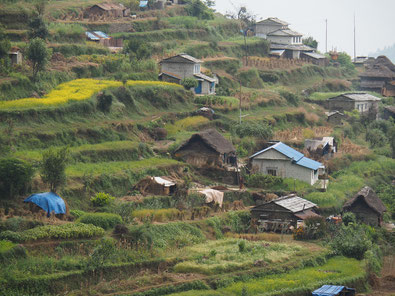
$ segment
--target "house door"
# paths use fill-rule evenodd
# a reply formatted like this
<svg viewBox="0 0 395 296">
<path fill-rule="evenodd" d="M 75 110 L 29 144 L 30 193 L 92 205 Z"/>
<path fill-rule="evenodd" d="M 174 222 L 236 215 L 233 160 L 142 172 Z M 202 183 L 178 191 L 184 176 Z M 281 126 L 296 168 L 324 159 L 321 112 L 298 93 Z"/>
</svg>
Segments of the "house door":
<svg viewBox="0 0 395 296">
<path fill-rule="evenodd" d="M 198 85 L 195 89 L 195 93 L 197 94 L 201 94 L 202 92 L 202 81 L 198 81 Z"/>
</svg>

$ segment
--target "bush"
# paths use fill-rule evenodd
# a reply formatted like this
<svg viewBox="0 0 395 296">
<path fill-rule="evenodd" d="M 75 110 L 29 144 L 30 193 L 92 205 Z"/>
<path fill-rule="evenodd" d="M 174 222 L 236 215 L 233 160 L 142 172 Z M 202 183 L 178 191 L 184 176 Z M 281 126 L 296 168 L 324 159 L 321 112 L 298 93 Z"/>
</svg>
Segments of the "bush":
<svg viewBox="0 0 395 296">
<path fill-rule="evenodd" d="M 101 207 L 110 204 L 110 202 L 114 200 L 116 198 L 109 194 L 101 192 L 97 193 L 96 194 L 96 195 L 90 199 L 94 207 Z"/>
<path fill-rule="evenodd" d="M 264 85 L 262 79 L 261 79 L 257 70 L 258 69 L 250 69 L 250 70 L 242 72 L 239 75 L 242 85 L 246 87 L 260 89 L 264 87 Z"/>
<path fill-rule="evenodd" d="M 28 186 L 30 183 L 34 173 L 34 171 L 31 165 L 25 161 L 14 158 L 4 158 L 0 160 L 0 196 L 3 198 L 12 198 L 19 194 L 24 194 L 27 190 Z"/>
<path fill-rule="evenodd" d="M 63 239 L 86 238 L 95 237 L 104 235 L 104 230 L 100 227 L 92 225 L 88 225 L 81 223 L 70 223 L 62 225 L 50 225 L 42 226 L 20 232 L 6 231 L 0 233 L 0 240 L 9 240 L 13 242 L 22 243 L 22 242 L 39 240 L 46 239 Z"/>
<path fill-rule="evenodd" d="M 25 248 L 21 245 L 16 245 L 13 243 L 7 240 L 0 240 L 0 264 L 8 263 L 6 264 L 8 264 L 15 259 L 24 258 L 28 257 L 27 256 L 27 252 Z"/>
<path fill-rule="evenodd" d="M 256 122 L 251 122 L 245 121 L 235 127 L 234 132 L 241 138 L 248 136 L 261 138 L 262 139 L 270 139 L 272 136 L 272 129 L 267 125 L 262 123 Z"/>
<path fill-rule="evenodd" d="M 275 186 L 281 185 L 283 183 L 283 179 L 280 177 L 269 175 L 265 175 L 260 173 L 258 174 L 253 174 L 246 177 L 246 184 L 248 187 L 263 188 L 271 188 Z"/>
<path fill-rule="evenodd" d="M 116 224 L 120 224 L 122 223 L 122 219 L 120 215 L 116 214 L 108 213 L 87 213 L 79 218 L 77 221 L 78 222 L 86 224 L 92 224 L 101 228 L 106 229 L 114 228 Z"/>
<path fill-rule="evenodd" d="M 347 226 L 350 224 L 355 224 L 356 222 L 356 217 L 354 213 L 351 212 L 347 212 L 343 214 L 342 219 L 343 223 Z"/>
<path fill-rule="evenodd" d="M 181 81 L 181 85 L 187 90 L 190 90 L 192 88 L 196 88 L 198 85 L 198 81 L 196 79 L 192 78 L 185 78 Z"/>
<path fill-rule="evenodd" d="M 104 113 L 109 113 L 111 109 L 111 107 L 113 100 L 113 96 L 111 93 L 107 93 L 103 92 L 104 93 L 99 93 L 97 97 L 98 102 L 97 104 L 97 108 Z"/>
<path fill-rule="evenodd" d="M 298 106 L 300 102 L 300 98 L 295 94 L 290 92 L 285 91 L 281 91 L 280 94 L 283 98 L 285 98 L 288 103 L 294 105 L 294 106 Z"/>
<path fill-rule="evenodd" d="M 0 222 L 0 231 L 4 231 L 8 230 L 13 231 L 21 231 L 30 229 L 34 228 L 38 226 L 42 226 L 44 222 L 34 220 L 30 220 L 20 217 L 14 217 Z"/>
<path fill-rule="evenodd" d="M 77 219 L 84 215 L 85 213 L 86 215 L 86 212 L 81 210 L 70 210 L 70 215 L 71 215 L 75 218 Z"/>
<path fill-rule="evenodd" d="M 338 232 L 335 236 L 331 241 L 330 245 L 334 250 L 336 254 L 342 255 L 360 260 L 363 259 L 365 252 L 370 248 L 372 244 L 367 235 L 363 227 L 359 225 L 351 225 L 349 226 L 342 226 Z"/>
</svg>

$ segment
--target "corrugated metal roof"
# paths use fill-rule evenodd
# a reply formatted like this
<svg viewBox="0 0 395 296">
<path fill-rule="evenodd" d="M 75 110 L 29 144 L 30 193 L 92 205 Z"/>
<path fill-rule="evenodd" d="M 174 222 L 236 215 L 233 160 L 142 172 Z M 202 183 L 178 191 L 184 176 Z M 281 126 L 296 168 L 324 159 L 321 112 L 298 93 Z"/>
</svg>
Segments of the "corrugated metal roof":
<svg viewBox="0 0 395 296">
<path fill-rule="evenodd" d="M 210 82 L 215 82 L 217 81 L 213 78 L 208 76 L 201 73 L 197 73 L 199 74 L 194 74 L 195 77 L 203 79 Z"/>
<path fill-rule="evenodd" d="M 327 56 L 318 53 L 310 52 L 304 52 L 306 53 L 302 53 L 304 54 L 311 57 L 315 59 L 325 59 L 326 57 Z"/>
<path fill-rule="evenodd" d="M 293 31 L 289 29 L 280 29 L 273 32 L 267 34 L 267 36 L 302 36 L 304 35 L 297 32 Z"/>
<path fill-rule="evenodd" d="M 273 201 L 276 204 L 294 213 L 300 212 L 304 210 L 310 209 L 316 207 L 317 205 L 307 200 L 302 198 L 295 195 L 291 195 L 283 197 Z"/>
<path fill-rule="evenodd" d="M 90 32 L 85 32 L 86 36 L 91 40 L 97 41 L 101 39 Z"/>
<path fill-rule="evenodd" d="M 110 38 L 107 34 L 101 31 L 94 31 L 93 33 L 101 38 Z"/>
<path fill-rule="evenodd" d="M 283 49 L 294 50 L 309 51 L 314 51 L 314 49 L 306 45 L 302 44 L 283 44 L 271 42 L 270 48 L 271 50 L 276 49 Z"/>
<path fill-rule="evenodd" d="M 338 98 L 344 97 L 350 99 L 354 101 L 381 101 L 381 99 L 375 96 L 371 95 L 367 93 L 362 92 L 358 93 L 345 93 L 341 95 L 327 99 L 329 100 L 340 99 Z"/>
<path fill-rule="evenodd" d="M 148 1 L 140 1 L 139 7 L 147 7 L 148 3 Z"/>
<path fill-rule="evenodd" d="M 288 26 L 290 24 L 286 22 L 281 20 L 276 17 L 270 17 L 264 20 L 259 21 L 257 24 L 263 23 L 269 21 L 270 21 L 280 24 L 284 26 Z"/>
<path fill-rule="evenodd" d="M 344 288 L 344 286 L 343 286 L 324 285 L 322 287 L 314 291 L 313 291 L 312 295 L 315 296 L 333 296 L 339 294 Z"/>
<path fill-rule="evenodd" d="M 287 157 L 297 165 L 298 165 L 314 170 L 316 170 L 322 166 L 322 164 L 306 157 L 301 153 L 290 147 L 281 142 L 279 142 L 274 145 L 267 148 L 256 153 L 251 156 L 250 157 L 250 158 L 254 158 L 254 157 L 263 153 L 271 149 L 274 149 Z"/>
<path fill-rule="evenodd" d="M 161 63 L 165 62 L 166 61 L 172 61 L 170 60 L 177 57 L 181 57 L 191 62 L 196 63 L 202 63 L 202 61 L 191 56 L 187 54 L 183 53 L 176 55 L 162 60 Z"/>
<path fill-rule="evenodd" d="M 278 50 L 270 50 L 270 54 L 273 55 L 282 56 L 285 51 L 284 49 L 280 50 L 282 49 Z"/>
</svg>

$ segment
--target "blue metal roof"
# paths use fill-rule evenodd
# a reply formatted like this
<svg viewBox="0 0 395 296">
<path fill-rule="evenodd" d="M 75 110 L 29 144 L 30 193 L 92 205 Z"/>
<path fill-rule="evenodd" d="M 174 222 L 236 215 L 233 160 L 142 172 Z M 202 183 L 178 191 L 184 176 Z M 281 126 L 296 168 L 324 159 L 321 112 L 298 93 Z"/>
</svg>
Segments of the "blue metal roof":
<svg viewBox="0 0 395 296">
<path fill-rule="evenodd" d="M 324 285 L 323 285 L 322 287 L 314 291 L 313 291 L 312 295 L 315 296 L 334 296 L 339 294 L 345 287 L 343 286 Z"/>
<path fill-rule="evenodd" d="M 148 1 L 140 1 L 139 7 L 147 7 Z"/>
<path fill-rule="evenodd" d="M 322 164 L 306 157 L 301 153 L 290 147 L 281 142 L 278 142 L 278 143 L 256 153 L 251 156 L 250 158 L 254 158 L 254 157 L 267 151 L 271 149 L 274 149 L 289 158 L 297 165 L 299 165 L 313 170 L 317 170 L 318 168 L 322 166 Z"/>
<path fill-rule="evenodd" d="M 99 38 L 91 33 L 92 32 L 85 32 L 86 36 L 91 40 L 97 41 L 95 40 L 100 40 L 100 38 Z"/>
<path fill-rule="evenodd" d="M 101 38 L 109 38 L 109 36 L 103 32 L 101 31 L 94 31 L 93 33 Z"/>
</svg>

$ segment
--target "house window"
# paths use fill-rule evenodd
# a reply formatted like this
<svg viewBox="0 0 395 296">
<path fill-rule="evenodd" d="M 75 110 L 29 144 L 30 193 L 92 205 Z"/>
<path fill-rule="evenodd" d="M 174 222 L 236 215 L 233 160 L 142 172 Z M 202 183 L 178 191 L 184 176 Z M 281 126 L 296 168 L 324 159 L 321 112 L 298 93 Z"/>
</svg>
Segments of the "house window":
<svg viewBox="0 0 395 296">
<path fill-rule="evenodd" d="M 195 64 L 194 67 L 194 74 L 196 74 L 200 73 L 200 64 Z"/>
<path fill-rule="evenodd" d="M 267 168 L 267 173 L 268 175 L 277 176 L 277 168 Z"/>
<path fill-rule="evenodd" d="M 367 108 L 368 104 L 366 102 L 365 105 L 365 110 L 369 109 Z"/>
</svg>

